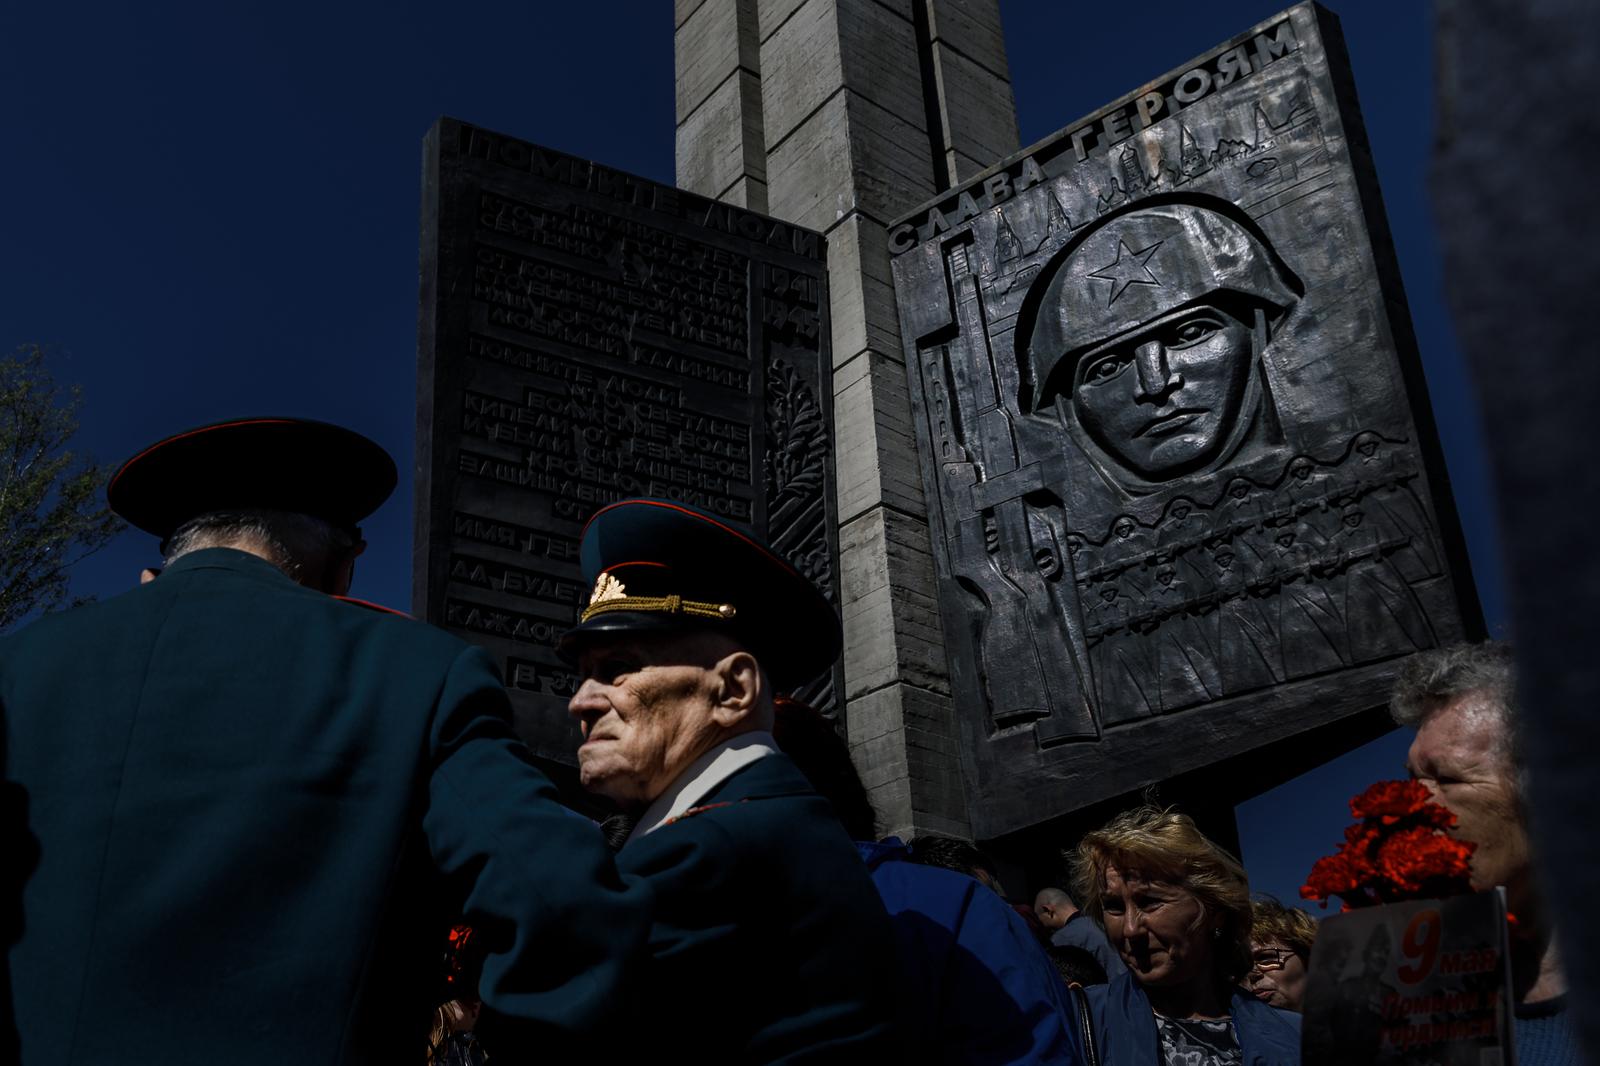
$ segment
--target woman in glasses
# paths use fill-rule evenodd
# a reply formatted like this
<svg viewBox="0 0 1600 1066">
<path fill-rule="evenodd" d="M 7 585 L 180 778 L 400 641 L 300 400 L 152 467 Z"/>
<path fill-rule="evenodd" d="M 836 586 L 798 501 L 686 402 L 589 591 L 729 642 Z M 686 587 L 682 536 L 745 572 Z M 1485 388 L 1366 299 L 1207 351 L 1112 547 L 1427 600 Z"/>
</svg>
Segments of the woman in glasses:
<svg viewBox="0 0 1600 1066">
<path fill-rule="evenodd" d="M 1243 983 L 1262 1002 L 1279 1009 L 1298 1013 L 1302 1011 L 1309 959 L 1318 928 L 1316 920 L 1303 909 L 1286 907 L 1273 897 L 1265 896 L 1252 902 L 1253 924 L 1251 934 L 1252 966 Z"/>
<path fill-rule="evenodd" d="M 1236 859 L 1203 835 L 1188 816 L 1149 805 L 1123 813 L 1082 840 L 1075 855 L 1075 893 L 1125 961 L 1129 971 L 1109 984 L 1085 989 L 1091 1033 L 1082 1034 L 1096 1051 L 1087 1061 L 1115 1066 L 1299 1066 L 1299 1016 L 1271 1009 L 1240 986 L 1251 965 L 1252 914 L 1246 874 Z"/>
</svg>

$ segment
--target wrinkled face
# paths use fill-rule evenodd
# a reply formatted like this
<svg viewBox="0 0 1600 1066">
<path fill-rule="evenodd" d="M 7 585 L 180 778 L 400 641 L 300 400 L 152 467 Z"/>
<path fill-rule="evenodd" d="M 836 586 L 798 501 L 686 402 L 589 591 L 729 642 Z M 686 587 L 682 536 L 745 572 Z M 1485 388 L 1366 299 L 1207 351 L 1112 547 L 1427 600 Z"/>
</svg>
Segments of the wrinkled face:
<svg viewBox="0 0 1600 1066">
<path fill-rule="evenodd" d="M 711 717 L 719 690 L 718 677 L 685 639 L 657 638 L 591 644 L 579 654 L 580 686 L 569 702 L 569 713 L 579 719 L 585 739 L 578 752 L 581 781 L 586 789 L 606 795 L 627 808 L 642 808 L 659 796 L 701 751 L 706 737 L 716 729 Z"/>
<path fill-rule="evenodd" d="M 1426 717 L 1408 753 L 1407 768 L 1413 777 L 1429 789 L 1433 801 L 1449 809 L 1459 820 L 1450 835 L 1479 844 L 1471 859 L 1471 887 L 1476 891 L 1504 885 L 1516 897 L 1528 888 L 1531 876 L 1529 844 L 1515 790 L 1515 769 L 1494 748 L 1500 720 L 1490 694 L 1480 691 L 1457 697 Z"/>
<path fill-rule="evenodd" d="M 1075 417 L 1099 446 L 1129 469 L 1152 481 L 1167 480 L 1203 466 L 1217 455 L 1239 417 L 1253 363 L 1252 327 L 1218 308 L 1202 305 L 1164 317 L 1149 329 L 1086 354 L 1077 363 L 1072 399 Z"/>
<path fill-rule="evenodd" d="M 1246 986 L 1258 999 L 1272 1007 L 1298 1013 L 1302 1010 L 1307 972 L 1304 961 L 1285 944 L 1275 939 L 1266 941 L 1252 941 L 1252 953 L 1259 961 L 1275 951 L 1273 958 L 1282 960 L 1282 967 L 1268 970 L 1252 969 L 1246 979 Z"/>
<path fill-rule="evenodd" d="M 1220 924 L 1188 889 L 1168 881 L 1153 879 L 1138 870 L 1123 870 L 1113 864 L 1107 868 L 1101 888 L 1101 902 L 1107 937 L 1137 978 L 1148 987 L 1174 987 L 1212 980 L 1214 929 Z"/>
</svg>

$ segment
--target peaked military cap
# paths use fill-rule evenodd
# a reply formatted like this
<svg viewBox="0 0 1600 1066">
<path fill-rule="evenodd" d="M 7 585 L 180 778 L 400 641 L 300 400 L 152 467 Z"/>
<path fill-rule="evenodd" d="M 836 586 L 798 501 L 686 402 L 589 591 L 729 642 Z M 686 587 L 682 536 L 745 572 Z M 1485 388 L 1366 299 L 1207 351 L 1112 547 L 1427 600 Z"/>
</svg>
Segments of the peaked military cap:
<svg viewBox="0 0 1600 1066">
<path fill-rule="evenodd" d="M 121 466 L 106 489 L 109 507 L 136 527 L 167 540 L 185 522 L 210 512 L 243 509 L 268 509 L 295 512 L 319 518 L 359 538 L 358 522 L 372 513 L 391 495 L 398 481 L 397 467 L 386 451 L 368 438 L 337 425 L 291 417 L 261 417 L 229 420 L 188 430 L 145 448 Z"/>
<path fill-rule="evenodd" d="M 564 657 L 575 661 L 583 642 L 594 638 L 706 628 L 725 632 L 749 649 L 780 688 L 791 688 L 814 678 L 838 659 L 842 645 L 840 622 L 821 590 L 761 540 L 700 509 L 657 499 L 639 498 L 621 501 L 596 512 L 584 530 L 580 554 L 584 577 L 593 590 L 578 625 L 563 634 L 558 649 Z"/>
</svg>

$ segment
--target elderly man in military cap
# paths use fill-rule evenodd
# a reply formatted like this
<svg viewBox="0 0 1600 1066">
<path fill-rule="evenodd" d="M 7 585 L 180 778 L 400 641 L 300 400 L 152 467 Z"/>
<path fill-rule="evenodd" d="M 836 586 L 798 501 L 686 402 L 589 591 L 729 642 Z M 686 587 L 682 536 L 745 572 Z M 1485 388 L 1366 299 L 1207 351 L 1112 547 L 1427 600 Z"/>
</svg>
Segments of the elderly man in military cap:
<svg viewBox="0 0 1600 1066">
<path fill-rule="evenodd" d="M 840 652 L 839 622 L 816 587 L 762 542 L 708 514 L 657 499 L 617 503 L 596 513 L 582 537 L 581 562 L 594 591 L 578 625 L 565 635 L 560 650 L 578 664 L 583 681 L 568 705 L 585 735 L 578 754 L 583 783 L 623 805 L 639 822 L 617 858 L 621 871 L 642 876 L 656 893 L 658 913 L 651 939 L 651 995 L 639 1006 L 640 1025 L 660 1047 L 679 1047 L 708 1062 L 883 1062 L 897 1059 L 891 1026 L 895 1008 L 892 934 L 883 904 L 843 827 L 771 736 L 776 691 L 802 684 L 828 668 Z"/>
<path fill-rule="evenodd" d="M 1304 289 L 1248 218 L 1234 206 L 1219 200 L 1209 203 L 1170 202 L 1111 213 L 1086 230 L 1039 279 L 1027 354 L 1033 381 L 1032 408 L 1040 412 L 1052 408 L 1089 459 L 1113 483 L 1134 495 L 1147 494 L 1178 477 L 1215 472 L 1256 445 L 1282 443 L 1261 356 Z"/>
<path fill-rule="evenodd" d="M 107 489 L 112 509 L 164 542 L 165 572 L 126 593 L 36 622 L 0 645 L 7 786 L 25 789 L 40 862 L 24 890 L 25 932 L 9 956 L 23 1062 L 386 1063 L 418 1058 L 438 994 L 445 929 L 465 918 L 489 950 L 480 985 L 486 1003 L 538 1030 L 553 1056 L 585 1039 L 622 1008 L 618 993 L 647 941 L 650 891 L 619 876 L 598 829 L 565 811 L 511 729 L 509 703 L 489 654 L 406 617 L 341 600 L 362 543 L 358 525 L 396 486 L 395 464 L 374 442 L 333 425 L 283 418 L 238 420 L 178 434 L 141 452 L 122 467 Z"/>
</svg>

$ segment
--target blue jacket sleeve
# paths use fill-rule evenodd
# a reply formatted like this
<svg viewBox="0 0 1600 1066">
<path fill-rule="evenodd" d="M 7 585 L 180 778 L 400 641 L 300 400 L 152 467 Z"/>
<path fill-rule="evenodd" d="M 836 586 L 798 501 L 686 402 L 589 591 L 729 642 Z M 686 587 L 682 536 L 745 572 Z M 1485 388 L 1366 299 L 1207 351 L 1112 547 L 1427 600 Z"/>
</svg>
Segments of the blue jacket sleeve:
<svg viewBox="0 0 1600 1066">
<path fill-rule="evenodd" d="M 1065 985 L 1023 919 L 992 891 L 974 882 L 976 887 L 956 937 L 945 1007 L 947 1017 L 955 1016 L 966 1029 L 967 1062 L 980 1063 L 1077 1063 L 1081 1060 L 1066 1023 Z M 983 989 L 1003 993 L 1004 1003 L 992 1002 Z"/>
<path fill-rule="evenodd" d="M 933 868 L 892 861 L 875 869 L 874 878 L 897 927 L 912 932 L 921 946 L 913 951 L 902 936 L 902 950 L 914 972 L 907 976 L 919 994 L 935 1000 L 922 1005 L 926 1051 L 936 1060 L 987 1066 L 1021 1063 L 1080 1063 L 1075 1026 L 1067 1019 L 1066 986 L 1023 919 L 996 894 L 969 876 Z"/>
<path fill-rule="evenodd" d="M 510 726 L 510 706 L 490 655 L 473 647 L 455 659 L 443 684 L 429 740 L 432 769 L 423 826 L 435 866 L 450 880 L 466 886 L 464 916 L 490 947 L 479 986 L 485 1003 L 507 1016 L 570 1035 L 592 1032 L 607 1015 L 616 1013 L 619 997 L 644 949 L 650 926 L 652 892 L 642 881 L 621 877 L 599 828 L 561 808 L 555 786 L 530 763 L 528 752 Z"/>
</svg>

